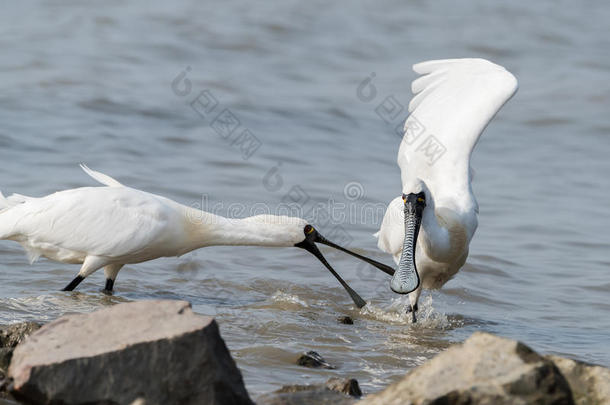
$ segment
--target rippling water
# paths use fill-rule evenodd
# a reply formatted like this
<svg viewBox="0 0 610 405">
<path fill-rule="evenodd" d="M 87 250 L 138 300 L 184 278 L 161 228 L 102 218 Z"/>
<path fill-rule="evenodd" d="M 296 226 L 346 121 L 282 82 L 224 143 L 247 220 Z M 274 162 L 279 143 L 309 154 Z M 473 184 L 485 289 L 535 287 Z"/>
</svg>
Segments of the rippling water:
<svg viewBox="0 0 610 405">
<path fill-rule="evenodd" d="M 474 189 L 480 205 L 479 226 L 467 265 L 442 291 L 423 294 L 420 324 L 410 325 L 404 311 L 406 301 L 388 291 L 388 277 L 341 254 L 324 250 L 332 264 L 371 303 L 361 312 L 315 258 L 298 249 L 211 247 L 181 257 L 126 267 L 119 276 L 115 297 L 102 296 L 103 273 L 95 274 L 73 294 L 56 292 L 74 277 L 79 267 L 42 261 L 30 266 L 18 244 L 0 242 L 0 323 L 53 319 L 65 313 L 88 311 L 123 301 L 165 298 L 190 300 L 198 313 L 214 315 L 254 397 L 284 384 L 321 381 L 331 376 L 357 377 L 366 393 L 381 389 L 441 350 L 480 329 L 523 340 L 544 353 L 558 353 L 610 366 L 609 239 L 607 208 L 610 204 L 610 108 L 609 7 L 603 3 L 543 2 L 513 5 L 476 1 L 458 5 L 451 2 L 403 2 L 388 0 L 373 2 L 270 1 L 263 4 L 240 1 L 204 4 L 196 1 L 160 2 L 106 2 L 103 7 L 88 3 L 59 1 L 10 2 L 0 15 L 0 190 L 39 196 L 64 188 L 94 184 L 76 166 L 83 161 L 129 185 L 222 213 L 246 216 L 244 207 L 275 210 L 282 201 L 296 200 L 308 213 L 316 203 L 344 204 L 343 218 L 329 220 L 322 209 L 315 222 L 325 235 L 358 248 L 359 252 L 389 263 L 391 258 L 378 251 L 372 235 L 382 221 L 378 209 L 400 193 L 400 177 L 395 161 L 400 139 L 392 132 L 400 119 L 386 124 L 374 111 L 390 95 L 405 106 L 410 99 L 411 64 L 427 59 L 472 56 L 491 59 L 512 71 L 520 80 L 520 90 L 488 128 L 473 157 L 476 171 Z M 315 349 L 338 369 L 309 371 L 294 364 L 300 352 Z M 225 108 L 240 127 L 229 135 L 212 122 Z M 358 85 L 372 76 L 376 94 L 358 98 Z M 336 322 L 341 314 L 354 317 L 354 326 Z M 171 84 L 183 72 L 191 87 Z M 200 116 L 188 103 L 198 97 Z"/>
</svg>

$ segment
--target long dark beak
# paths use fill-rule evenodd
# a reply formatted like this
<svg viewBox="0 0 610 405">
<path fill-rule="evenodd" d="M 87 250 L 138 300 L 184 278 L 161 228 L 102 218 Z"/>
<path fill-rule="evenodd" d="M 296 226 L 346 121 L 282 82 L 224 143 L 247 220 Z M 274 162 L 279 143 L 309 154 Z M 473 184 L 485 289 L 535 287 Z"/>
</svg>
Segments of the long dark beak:
<svg viewBox="0 0 610 405">
<path fill-rule="evenodd" d="M 393 276 L 395 272 L 393 268 L 364 256 L 351 251 L 336 244 L 328 240 L 318 233 L 315 241 L 329 246 L 346 253 L 370 264 L 387 274 Z"/>
<path fill-rule="evenodd" d="M 348 285 L 326 260 L 315 244 L 316 235 L 312 235 L 312 237 L 307 237 L 304 241 L 297 244 L 294 246 L 302 248 L 308 251 L 318 258 L 324 265 L 334 276 L 340 283 L 348 293 L 358 308 L 362 308 L 366 305 L 366 301 Z M 317 234 L 317 230 L 311 233 Z"/>
<path fill-rule="evenodd" d="M 400 294 L 407 294 L 419 288 L 420 280 L 415 261 L 416 246 L 423 213 L 423 206 L 417 203 L 417 194 L 403 195 L 404 204 L 405 238 L 403 244 L 403 248 L 397 271 L 394 275 L 391 281 L 390 286 L 393 291 Z"/>
</svg>

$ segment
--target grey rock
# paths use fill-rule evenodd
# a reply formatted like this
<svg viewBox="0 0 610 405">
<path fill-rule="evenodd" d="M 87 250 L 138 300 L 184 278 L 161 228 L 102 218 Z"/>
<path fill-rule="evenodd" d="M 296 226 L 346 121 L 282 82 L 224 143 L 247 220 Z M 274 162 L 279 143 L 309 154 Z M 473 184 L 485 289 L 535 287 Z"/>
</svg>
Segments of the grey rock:
<svg viewBox="0 0 610 405">
<path fill-rule="evenodd" d="M 264 395 L 258 398 L 257 403 L 260 405 L 350 405 L 356 402 L 355 397 L 362 395 L 357 380 L 353 379 L 330 378 L 325 384 L 303 385 L 287 385 L 272 393 Z"/>
<path fill-rule="evenodd" d="M 245 389 L 241 375 L 219 333 L 218 326 L 213 318 L 199 316 L 193 313 L 189 303 L 181 301 L 142 301 L 115 305 L 89 314 L 68 315 L 46 325 L 31 335 L 15 349 L 8 376 L 13 379 L 12 394 L 17 398 L 33 404 L 129 404 L 141 398 L 147 405 L 164 404 L 253 404 Z"/>
<path fill-rule="evenodd" d="M 32 333 L 40 328 L 40 324 L 32 322 L 27 322 L 23 323 L 20 323 L 7 326 L 0 326 L 0 380 L 2 380 L 3 376 L 7 371 L 13 354 L 14 348 Z"/>
<path fill-rule="evenodd" d="M 577 405 L 599 405 L 610 404 L 610 369 L 595 365 L 551 355 L 546 357 L 556 365 L 567 380 L 573 393 L 574 401 Z"/>
<path fill-rule="evenodd" d="M 574 404 L 568 383 L 555 364 L 536 353 L 522 343 L 485 333 L 476 332 L 461 345 L 454 345 L 439 355 L 408 373 L 402 380 L 390 386 L 382 392 L 368 396 L 357 404 L 364 405 L 465 405 L 469 404 L 486 405 L 525 405 L 529 404 L 548 405 L 570 405 Z"/>
<path fill-rule="evenodd" d="M 329 364 L 321 355 L 314 351 L 309 351 L 301 355 L 297 360 L 297 365 L 310 368 L 318 368 L 335 369 L 335 367 Z"/>
</svg>

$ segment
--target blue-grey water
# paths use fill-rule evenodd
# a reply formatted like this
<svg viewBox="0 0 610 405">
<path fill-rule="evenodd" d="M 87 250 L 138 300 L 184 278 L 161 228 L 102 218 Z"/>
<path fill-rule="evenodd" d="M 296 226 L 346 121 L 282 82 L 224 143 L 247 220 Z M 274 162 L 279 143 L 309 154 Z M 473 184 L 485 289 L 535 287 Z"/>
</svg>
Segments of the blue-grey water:
<svg viewBox="0 0 610 405">
<path fill-rule="evenodd" d="M 372 234 L 377 231 L 385 204 L 401 192 L 396 156 L 400 139 L 393 133 L 404 113 L 386 123 L 376 110 L 390 96 L 405 107 L 410 99 L 411 65 L 430 58 L 483 57 L 505 66 L 519 78 L 520 90 L 487 128 L 473 156 L 474 188 L 480 207 L 479 225 L 466 266 L 443 290 L 422 295 L 420 323 L 411 326 L 404 311 L 406 300 L 390 292 L 388 277 L 339 253 L 323 250 L 335 267 L 370 304 L 359 312 L 339 285 L 314 257 L 297 248 L 211 247 L 184 256 L 125 267 L 118 278 L 115 297 L 102 296 L 103 272 L 92 275 L 73 294 L 57 292 L 77 274 L 78 267 L 42 260 L 30 266 L 19 244 L 0 242 L 0 324 L 29 320 L 48 321 L 66 313 L 89 311 L 113 303 L 145 299 L 182 299 L 190 301 L 198 313 L 214 315 L 254 397 L 286 384 L 320 382 L 331 376 L 357 377 L 366 393 L 378 391 L 443 349 L 479 329 L 522 340 L 537 350 L 610 365 L 610 241 L 607 210 L 610 205 L 610 6 L 602 2 L 547 1 L 509 4 L 480 1 L 467 2 L 337 1 L 202 2 L 185 0 L 173 2 L 129 2 L 23 1 L 3 4 L 0 20 L 0 190 L 38 196 L 63 189 L 94 184 L 78 167 L 80 161 L 129 185 L 224 214 L 239 216 L 275 210 L 285 201 L 299 205 L 325 235 L 389 264 L 392 259 L 378 250 Z M 338 369 L 309 371 L 294 364 L 304 350 L 316 350 Z M 338 324 L 337 316 L 352 315 L 355 325 Z M 366 94 L 358 87 L 367 76 L 374 79 Z"/>
</svg>

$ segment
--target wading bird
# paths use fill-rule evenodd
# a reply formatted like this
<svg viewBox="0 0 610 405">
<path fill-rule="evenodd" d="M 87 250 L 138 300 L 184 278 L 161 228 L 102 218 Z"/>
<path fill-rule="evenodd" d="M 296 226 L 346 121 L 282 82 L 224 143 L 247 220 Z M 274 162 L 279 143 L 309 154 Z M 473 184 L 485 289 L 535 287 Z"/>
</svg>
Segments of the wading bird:
<svg viewBox="0 0 610 405">
<path fill-rule="evenodd" d="M 390 286 L 395 293 L 408 294 L 410 304 L 406 312 L 412 312 L 412 321 L 416 321 L 417 304 L 422 288 L 435 289 L 442 287 L 465 264 L 471 239 L 477 227 L 478 205 L 471 188 L 472 170 L 470 164 L 471 154 L 482 132 L 497 112 L 515 93 L 518 84 L 516 78 L 502 67 L 482 59 L 431 60 L 414 65 L 414 72 L 424 75 L 412 83 L 413 98 L 409 105 L 409 115 L 404 126 L 404 135 L 398 152 L 398 164 L 401 170 L 402 196 L 395 199 L 388 206 L 380 230 L 377 234 L 379 248 L 393 256 L 399 268 L 391 279 Z"/>
<path fill-rule="evenodd" d="M 358 307 L 363 307 L 366 303 L 331 267 L 317 247 L 316 243 L 328 245 L 365 261 L 389 274 L 394 272 L 390 267 L 350 251 L 325 239 L 315 228 L 303 219 L 285 216 L 261 215 L 240 219 L 230 219 L 185 206 L 164 197 L 127 187 L 110 177 L 81 165 L 84 171 L 105 186 L 87 187 L 62 191 L 40 198 L 35 198 L 14 194 L 6 199 L 0 192 L 0 240 L 12 240 L 21 243 L 32 263 L 41 256 L 61 263 L 82 264 L 80 272 L 63 290 L 71 291 L 88 276 L 103 267 L 106 279 L 104 292 L 111 293 L 118 273 L 124 265 L 143 262 L 162 257 L 180 256 L 195 249 L 216 245 L 247 245 L 303 248 L 316 256 L 344 287 Z"/>
</svg>

